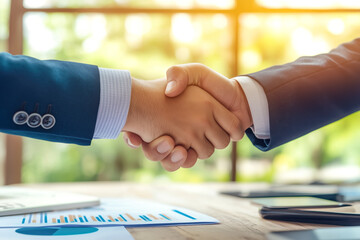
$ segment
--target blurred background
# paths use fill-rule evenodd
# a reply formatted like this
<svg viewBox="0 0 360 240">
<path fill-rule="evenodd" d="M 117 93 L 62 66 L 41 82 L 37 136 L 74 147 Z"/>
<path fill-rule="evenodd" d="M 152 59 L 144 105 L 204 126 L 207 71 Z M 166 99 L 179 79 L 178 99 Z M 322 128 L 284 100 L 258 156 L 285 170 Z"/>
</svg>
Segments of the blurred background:
<svg viewBox="0 0 360 240">
<path fill-rule="evenodd" d="M 9 24 L 11 0 L 0 0 L 0 51 L 8 51 L 11 44 L 21 44 L 23 54 L 42 59 L 56 59 L 83 62 L 109 68 L 128 69 L 134 77 L 149 80 L 163 77 L 167 68 L 171 65 L 190 62 L 200 62 L 229 77 L 260 70 L 273 65 L 286 63 L 304 55 L 313 55 L 327 52 L 341 43 L 360 37 L 360 1 L 354 0 L 157 0 L 142 1 L 138 0 L 29 0 L 19 1 L 11 8 L 15 23 Z M 95 140 L 90 147 L 44 142 L 26 138 L 15 141 L 16 150 L 21 156 L 21 181 L 26 183 L 35 182 L 100 181 L 106 180 L 137 181 L 141 182 L 168 181 L 200 182 L 207 181 L 231 181 L 231 166 L 236 168 L 236 181 L 260 181 L 284 183 L 307 183 L 315 181 L 334 183 L 360 180 L 360 114 L 356 113 L 310 134 L 266 153 L 257 150 L 246 137 L 236 144 L 236 166 L 231 161 L 231 146 L 224 150 L 217 150 L 210 159 L 198 162 L 192 169 L 182 169 L 172 173 L 165 172 L 158 163 L 147 160 L 141 151 L 128 148 L 120 137 L 116 140 Z M 0 156 L 3 172 L 5 159 L 9 159 L 9 145 L 14 144 L 4 135 L 0 135 Z M 20 33 L 15 29 L 19 23 L 23 27 Z M 16 37 L 8 42 L 10 34 Z"/>
</svg>

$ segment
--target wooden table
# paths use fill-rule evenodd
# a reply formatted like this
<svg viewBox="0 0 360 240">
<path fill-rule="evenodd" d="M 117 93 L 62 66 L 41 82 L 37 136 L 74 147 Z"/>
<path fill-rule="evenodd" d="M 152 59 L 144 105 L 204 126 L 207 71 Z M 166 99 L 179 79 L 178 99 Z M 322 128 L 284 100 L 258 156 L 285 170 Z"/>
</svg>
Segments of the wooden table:
<svg viewBox="0 0 360 240">
<path fill-rule="evenodd" d="M 40 189 L 57 190 L 95 195 L 101 197 L 136 197 L 187 208 L 209 215 L 218 219 L 222 223 L 214 225 L 180 226 L 172 227 L 157 227 L 135 228 L 127 228 L 136 240 L 146 239 L 150 240 L 154 239 L 158 240 L 165 239 L 222 239 L 226 240 L 235 239 L 264 239 L 267 232 L 274 231 L 295 230 L 310 229 L 320 227 L 326 227 L 326 225 L 307 224 L 265 220 L 261 218 L 258 212 L 259 208 L 248 201 L 249 200 L 218 194 L 219 191 L 227 190 L 246 189 L 258 189 L 265 186 L 262 184 L 252 184 L 248 185 L 231 183 L 180 184 L 176 183 L 148 184 L 113 182 L 88 182 L 86 183 L 67 183 L 20 185 L 23 186 Z"/>
</svg>

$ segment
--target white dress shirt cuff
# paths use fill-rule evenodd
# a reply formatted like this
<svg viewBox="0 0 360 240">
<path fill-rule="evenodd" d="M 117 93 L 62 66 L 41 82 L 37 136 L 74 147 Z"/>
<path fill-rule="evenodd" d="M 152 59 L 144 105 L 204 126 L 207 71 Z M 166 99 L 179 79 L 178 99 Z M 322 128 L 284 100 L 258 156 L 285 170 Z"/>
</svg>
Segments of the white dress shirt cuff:
<svg viewBox="0 0 360 240">
<path fill-rule="evenodd" d="M 129 72 L 125 70 L 118 70 L 102 68 L 99 68 L 100 80 L 100 100 L 96 124 L 94 134 L 94 139 L 116 139 L 119 135 L 126 122 L 128 112 L 130 104 L 131 94 L 131 76 Z"/>
<path fill-rule="evenodd" d="M 261 85 L 251 78 L 246 76 L 240 76 L 235 78 L 241 86 L 246 96 L 248 102 L 252 117 L 253 121 L 253 125 L 251 128 L 255 136 L 260 139 L 270 139 L 270 132 L 269 113 L 268 104 L 266 96 L 264 91 Z"/>
</svg>

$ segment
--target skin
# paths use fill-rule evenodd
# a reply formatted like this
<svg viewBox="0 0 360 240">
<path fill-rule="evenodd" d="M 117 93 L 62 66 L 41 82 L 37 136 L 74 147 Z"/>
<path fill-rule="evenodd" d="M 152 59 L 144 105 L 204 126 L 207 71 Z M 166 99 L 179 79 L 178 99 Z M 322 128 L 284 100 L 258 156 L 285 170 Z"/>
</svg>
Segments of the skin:
<svg viewBox="0 0 360 240">
<path fill-rule="evenodd" d="M 237 81 L 233 79 L 229 79 L 207 67 L 201 64 L 186 64 L 170 67 L 167 72 L 167 80 L 168 84 L 165 93 L 169 97 L 176 97 L 182 94 L 189 86 L 194 85 L 203 89 L 210 94 L 233 113 L 239 119 L 241 123 L 239 127 L 241 134 L 233 138 L 233 140 L 241 140 L 245 130 L 253 124 L 252 121 L 249 107 L 245 95 Z M 181 146 L 176 144 L 172 137 L 165 135 L 153 140 L 149 143 L 144 142 L 140 136 L 131 132 L 124 133 L 124 138 L 130 147 L 136 148 L 142 146 L 145 156 L 150 159 L 156 161 L 160 161 L 163 167 L 169 171 L 174 171 L 181 167 L 186 168 L 191 167 L 197 162 L 198 153 L 192 149 L 186 149 Z M 168 146 L 168 150 L 164 152 L 158 152 L 159 145 L 164 143 Z M 175 162 L 171 161 L 172 156 L 176 154 L 182 156 L 181 161 Z"/>
<path fill-rule="evenodd" d="M 186 158 L 179 158 L 184 154 L 196 159 L 197 158 L 203 159 L 207 158 L 213 154 L 215 148 L 223 149 L 230 143 L 230 136 L 234 138 L 241 138 L 243 134 L 240 128 L 240 122 L 238 118 L 210 95 L 210 94 L 195 86 L 190 86 L 179 96 L 175 98 L 170 98 L 164 95 L 166 84 L 165 80 L 144 81 L 133 79 L 132 86 L 131 100 L 127 122 L 122 130 L 135 134 L 140 138 L 144 148 L 149 150 L 146 154 L 150 159 L 157 160 L 151 152 L 151 145 L 166 143 L 173 148 L 171 151 L 170 162 L 176 156 L 177 163 L 186 166 L 192 166 L 194 162 L 186 162 Z M 168 165 L 166 169 L 171 171 L 176 170 L 176 167 Z M 174 138 L 167 137 L 162 138 L 165 134 Z M 153 144 L 144 144 L 153 140 Z"/>
</svg>

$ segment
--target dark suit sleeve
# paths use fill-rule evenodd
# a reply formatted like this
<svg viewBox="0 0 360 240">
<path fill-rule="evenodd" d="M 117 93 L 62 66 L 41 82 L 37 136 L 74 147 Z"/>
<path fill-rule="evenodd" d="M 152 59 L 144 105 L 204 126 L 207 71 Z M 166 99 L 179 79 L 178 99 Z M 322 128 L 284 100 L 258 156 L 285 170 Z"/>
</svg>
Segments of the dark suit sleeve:
<svg viewBox="0 0 360 240">
<path fill-rule="evenodd" d="M 100 92 L 99 67 L 90 65 L 77 63 L 51 60 L 45 61 L 41 61 L 30 57 L 22 56 L 14 56 L 7 53 L 0 53 L 0 131 L 5 133 L 24 136 L 51 141 L 89 145 L 93 137 L 99 104 Z M 27 124 L 19 125 L 15 124 L 13 118 L 14 114 L 19 111 L 24 111 L 30 114 L 36 112 L 42 116 L 50 112 L 55 117 L 56 121 L 55 125 L 50 129 L 46 129 L 40 126 L 31 129 Z"/>
<path fill-rule="evenodd" d="M 249 128 L 246 132 L 248 136 L 255 146 L 262 150 L 266 151 L 304 135 L 355 112 L 360 110 L 360 37 L 350 42 L 341 45 L 327 54 L 323 54 L 311 57 L 302 57 L 294 62 L 278 66 L 274 66 L 256 73 L 247 75 L 257 81 L 264 89 L 268 102 L 270 126 L 270 139 L 265 140 L 257 139 Z"/>
</svg>

